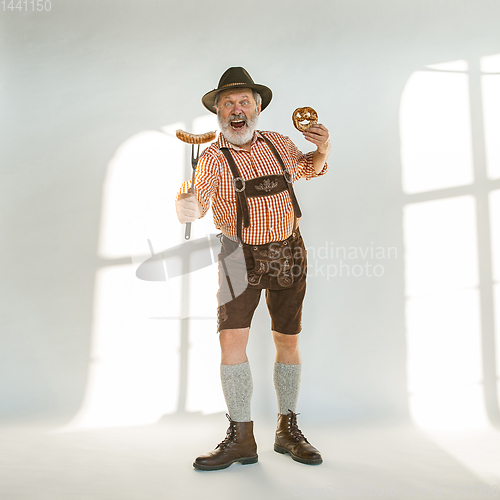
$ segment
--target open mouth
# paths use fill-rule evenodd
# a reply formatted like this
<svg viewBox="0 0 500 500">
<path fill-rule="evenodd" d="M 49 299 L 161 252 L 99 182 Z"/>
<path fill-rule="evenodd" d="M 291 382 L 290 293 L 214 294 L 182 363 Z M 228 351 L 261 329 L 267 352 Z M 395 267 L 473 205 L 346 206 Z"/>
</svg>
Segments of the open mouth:
<svg viewBox="0 0 500 500">
<path fill-rule="evenodd" d="M 243 120 L 236 120 L 231 122 L 231 127 L 235 130 L 239 130 L 243 128 L 245 126 L 246 122 Z"/>
</svg>

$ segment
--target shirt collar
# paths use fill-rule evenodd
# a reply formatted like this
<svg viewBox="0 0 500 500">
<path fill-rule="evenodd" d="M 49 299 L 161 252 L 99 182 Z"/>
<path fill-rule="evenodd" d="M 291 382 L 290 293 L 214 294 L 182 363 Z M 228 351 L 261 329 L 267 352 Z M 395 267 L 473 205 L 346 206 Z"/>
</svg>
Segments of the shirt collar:
<svg viewBox="0 0 500 500">
<path fill-rule="evenodd" d="M 243 149 L 236 145 L 229 143 L 225 138 L 222 133 L 219 133 L 219 135 L 217 143 L 219 147 L 220 148 L 224 148 L 223 147 L 232 149 L 236 151 L 243 150 Z M 252 146 L 258 140 L 263 140 L 263 137 L 260 132 L 256 130 L 253 137 L 252 142 Z"/>
</svg>

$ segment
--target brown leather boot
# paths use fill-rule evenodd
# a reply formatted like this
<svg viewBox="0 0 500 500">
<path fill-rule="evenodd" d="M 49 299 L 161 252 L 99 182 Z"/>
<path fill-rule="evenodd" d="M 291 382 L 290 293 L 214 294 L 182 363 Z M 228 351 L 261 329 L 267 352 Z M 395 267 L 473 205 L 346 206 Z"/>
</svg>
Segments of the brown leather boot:
<svg viewBox="0 0 500 500">
<path fill-rule="evenodd" d="M 297 414 L 290 411 L 288 414 L 278 414 L 278 420 L 275 438 L 274 451 L 284 454 L 289 453 L 292 459 L 301 463 L 313 465 L 320 465 L 323 461 L 320 452 L 310 444 L 298 427 L 297 420 Z"/>
<path fill-rule="evenodd" d="M 218 444 L 214 450 L 195 459 L 193 467 L 200 470 L 216 470 L 225 469 L 235 462 L 239 462 L 243 465 L 256 463 L 258 461 L 257 448 L 253 433 L 253 421 L 247 422 L 234 422 L 227 413 L 226 416 L 230 423 L 225 439 Z"/>
</svg>

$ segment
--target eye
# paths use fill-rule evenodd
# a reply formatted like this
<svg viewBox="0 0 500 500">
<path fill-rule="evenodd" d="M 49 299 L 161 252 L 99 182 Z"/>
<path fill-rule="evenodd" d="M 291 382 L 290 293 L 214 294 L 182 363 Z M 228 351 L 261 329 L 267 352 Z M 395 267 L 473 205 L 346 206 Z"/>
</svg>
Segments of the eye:
<svg viewBox="0 0 500 500">
<path fill-rule="evenodd" d="M 228 107 L 232 104 L 230 102 L 226 102 L 225 101 L 224 106 Z"/>
<path fill-rule="evenodd" d="M 247 102 L 246 100 L 242 102 L 242 105 L 246 106 L 247 104 L 248 106 L 248 100 Z"/>
</svg>

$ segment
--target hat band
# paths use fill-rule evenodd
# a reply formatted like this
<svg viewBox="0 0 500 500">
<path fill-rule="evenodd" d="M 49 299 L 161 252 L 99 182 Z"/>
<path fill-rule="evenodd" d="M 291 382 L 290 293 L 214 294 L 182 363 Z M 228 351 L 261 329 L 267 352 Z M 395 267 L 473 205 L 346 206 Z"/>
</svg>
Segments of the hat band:
<svg viewBox="0 0 500 500">
<path fill-rule="evenodd" d="M 232 83 L 226 84 L 221 86 L 220 88 L 228 87 L 228 86 L 245 85 L 253 85 L 249 83 L 240 82 L 242 83 Z"/>
</svg>

